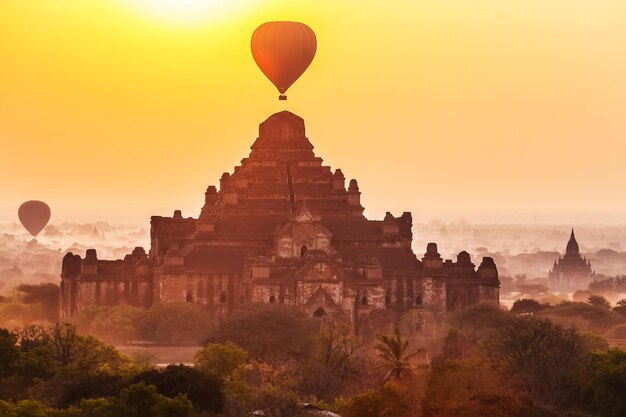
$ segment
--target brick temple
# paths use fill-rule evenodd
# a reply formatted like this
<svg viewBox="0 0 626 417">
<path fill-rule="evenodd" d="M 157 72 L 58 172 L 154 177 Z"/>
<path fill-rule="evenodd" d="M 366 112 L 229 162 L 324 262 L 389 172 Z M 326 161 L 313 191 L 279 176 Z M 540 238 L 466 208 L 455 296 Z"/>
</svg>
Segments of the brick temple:
<svg viewBox="0 0 626 417">
<path fill-rule="evenodd" d="M 306 136 L 304 120 L 286 110 L 270 117 L 260 125 L 258 137 L 251 147 L 251 152 L 232 173 L 223 173 L 218 187 L 211 185 L 206 190 L 205 201 L 198 218 L 185 217 L 177 210 L 172 217 L 152 216 L 150 252 L 138 247 L 122 260 L 99 260 L 95 249 L 88 250 L 85 257 L 68 253 L 63 260 L 61 291 L 61 317 L 75 315 L 87 305 L 115 305 L 121 303 L 145 307 L 158 303 L 197 303 L 220 317 L 251 303 L 272 303 L 296 306 L 312 316 L 344 321 L 352 325 L 356 333 L 367 335 L 403 317 L 411 317 L 417 330 L 426 322 L 441 321 L 447 312 L 483 302 L 498 304 L 499 300 L 498 271 L 492 258 L 485 257 L 477 269 L 466 251 L 459 253 L 456 261 L 442 259 L 435 243 L 430 243 L 420 260 L 412 250 L 412 216 L 408 211 L 397 217 L 388 212 L 383 220 L 368 220 L 364 215 L 357 180 L 347 182 L 340 168 L 333 172 L 313 151 L 314 147 Z"/>
</svg>

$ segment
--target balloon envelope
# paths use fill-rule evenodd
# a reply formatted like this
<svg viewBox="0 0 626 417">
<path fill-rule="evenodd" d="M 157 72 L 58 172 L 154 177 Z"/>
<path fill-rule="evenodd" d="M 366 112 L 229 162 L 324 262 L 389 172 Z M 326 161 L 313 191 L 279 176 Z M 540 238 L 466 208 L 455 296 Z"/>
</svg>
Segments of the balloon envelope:
<svg viewBox="0 0 626 417">
<path fill-rule="evenodd" d="M 316 53 L 317 45 L 315 34 L 307 25 L 297 22 L 278 21 L 264 23 L 257 28 L 252 35 L 251 44 L 252 55 L 259 68 L 276 87 L 281 94 L 280 98 L 285 99 L 284 92 L 301 76 L 311 63 Z"/>
<path fill-rule="evenodd" d="M 51 214 L 49 206 L 44 202 L 35 200 L 31 200 L 23 203 L 18 210 L 18 216 L 22 224 L 29 233 L 34 237 L 46 226 L 50 218 Z"/>
</svg>

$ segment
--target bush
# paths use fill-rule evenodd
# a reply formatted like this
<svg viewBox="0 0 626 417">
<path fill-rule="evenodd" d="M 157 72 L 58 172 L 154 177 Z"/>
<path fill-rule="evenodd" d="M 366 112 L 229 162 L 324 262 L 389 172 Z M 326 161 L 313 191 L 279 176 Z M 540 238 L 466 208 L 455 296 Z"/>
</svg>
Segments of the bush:
<svg viewBox="0 0 626 417">
<path fill-rule="evenodd" d="M 193 404 L 196 409 L 203 411 L 217 413 L 222 411 L 224 400 L 222 389 L 222 385 L 219 379 L 193 368 L 182 365 L 170 365 L 162 370 L 152 370 L 141 373 L 133 378 L 133 383 L 145 382 L 146 384 L 155 386 L 158 393 L 170 398 L 175 398 L 183 393 Z"/>
<path fill-rule="evenodd" d="M 230 341 L 246 350 L 252 358 L 263 360 L 274 358 L 282 360 L 287 356 L 297 360 L 303 359 L 310 355 L 315 345 L 315 337 L 319 332 L 319 321 L 310 318 L 303 312 L 292 307 L 281 305 L 252 305 L 230 317 L 228 321 L 223 323 L 207 338 L 206 343 L 224 343 Z"/>
</svg>

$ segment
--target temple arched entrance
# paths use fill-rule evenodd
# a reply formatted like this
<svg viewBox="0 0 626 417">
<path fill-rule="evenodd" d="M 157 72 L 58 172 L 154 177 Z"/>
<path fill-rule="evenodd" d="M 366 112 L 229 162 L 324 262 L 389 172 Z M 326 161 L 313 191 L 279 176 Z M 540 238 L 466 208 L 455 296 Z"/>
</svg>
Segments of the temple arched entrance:
<svg viewBox="0 0 626 417">
<path fill-rule="evenodd" d="M 319 307 L 313 314 L 313 317 L 322 318 L 327 316 L 328 315 L 326 311 L 323 307 Z"/>
</svg>

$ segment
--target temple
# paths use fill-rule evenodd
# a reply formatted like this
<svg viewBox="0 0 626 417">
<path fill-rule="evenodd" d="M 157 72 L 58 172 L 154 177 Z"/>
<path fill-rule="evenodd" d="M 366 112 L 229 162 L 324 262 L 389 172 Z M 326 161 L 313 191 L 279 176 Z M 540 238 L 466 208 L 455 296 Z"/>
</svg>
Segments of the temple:
<svg viewBox="0 0 626 417">
<path fill-rule="evenodd" d="M 568 241 L 565 254 L 554 261 L 553 267 L 549 274 L 548 281 L 550 288 L 562 291 L 574 291 L 587 289 L 589 284 L 594 281 L 595 273 L 596 272 L 592 271 L 590 261 L 580 255 L 579 246 L 575 237 L 574 230 L 572 229 L 569 241 Z"/>
<path fill-rule="evenodd" d="M 383 220 L 369 220 L 364 216 L 358 182 L 354 179 L 348 182 L 340 168 L 333 172 L 313 151 L 313 146 L 306 136 L 303 119 L 285 110 L 270 117 L 260 125 L 258 137 L 251 147 L 251 152 L 232 173 L 223 173 L 218 186 L 209 186 L 198 218 L 184 217 L 178 209 L 172 217 L 152 216 L 151 221 L 151 245 L 149 253 L 138 247 L 122 260 L 110 261 L 98 260 L 96 250 L 88 249 L 85 258 L 69 253 L 64 256 L 61 289 L 61 317 L 72 316 L 89 304 L 112 305 L 123 303 L 145 307 L 158 303 L 190 302 L 199 304 L 219 317 L 250 303 L 277 303 L 296 306 L 311 315 L 350 323 L 357 334 L 370 335 L 402 317 L 411 317 L 417 330 L 425 323 L 435 323 L 448 312 L 483 302 L 496 304 L 500 301 L 498 271 L 492 258 L 485 257 L 476 269 L 468 252 L 459 253 L 456 262 L 442 259 L 434 242 L 429 244 L 420 260 L 412 250 L 412 216 L 408 211 L 397 217 L 388 212 Z"/>
</svg>

